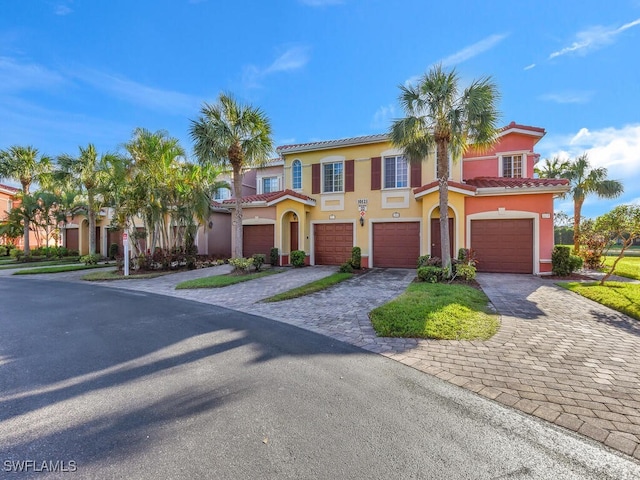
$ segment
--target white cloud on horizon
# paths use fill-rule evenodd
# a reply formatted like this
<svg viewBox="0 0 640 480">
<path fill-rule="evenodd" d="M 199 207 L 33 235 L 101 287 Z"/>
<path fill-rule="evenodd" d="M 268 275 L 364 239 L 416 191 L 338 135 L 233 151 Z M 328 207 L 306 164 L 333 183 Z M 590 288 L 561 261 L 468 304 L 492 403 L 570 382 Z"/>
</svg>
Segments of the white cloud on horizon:
<svg viewBox="0 0 640 480">
<path fill-rule="evenodd" d="M 440 61 L 443 67 L 456 65 L 472 58 L 493 48 L 510 35 L 505 33 L 506 34 L 494 34 L 464 48 Z"/>
<path fill-rule="evenodd" d="M 640 18 L 616 28 L 600 26 L 595 26 L 577 33 L 575 41 L 569 46 L 557 51 L 551 53 L 548 58 L 551 59 L 565 55 L 574 53 L 584 55 L 591 51 L 611 44 L 615 41 L 615 37 L 621 33 L 635 26 L 640 25 Z"/>
<path fill-rule="evenodd" d="M 588 103 L 595 93 L 591 91 L 566 91 L 568 92 L 555 93 L 551 93 L 540 95 L 538 98 L 545 101 L 549 101 L 561 104 L 581 104 Z"/>
<path fill-rule="evenodd" d="M 256 88 L 260 87 L 260 81 L 270 75 L 281 72 L 289 72 L 303 68 L 309 62 L 309 48 L 305 46 L 295 46 L 288 49 L 280 55 L 268 66 L 264 68 L 260 68 L 254 65 L 248 65 L 243 68 L 243 83 L 246 88 Z"/>
</svg>

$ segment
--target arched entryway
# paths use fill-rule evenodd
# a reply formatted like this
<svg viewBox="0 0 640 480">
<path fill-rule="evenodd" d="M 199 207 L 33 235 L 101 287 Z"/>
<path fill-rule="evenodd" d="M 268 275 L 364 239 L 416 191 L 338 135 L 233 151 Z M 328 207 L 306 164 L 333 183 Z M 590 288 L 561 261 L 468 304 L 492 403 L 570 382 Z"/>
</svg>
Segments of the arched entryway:
<svg viewBox="0 0 640 480">
<path fill-rule="evenodd" d="M 433 257 L 442 257 L 441 242 L 441 236 L 440 213 L 439 207 L 436 206 L 431 210 L 428 223 L 429 233 L 429 254 Z M 448 224 L 450 249 L 449 253 L 452 258 L 456 258 L 456 253 L 458 248 L 456 222 L 457 216 L 454 210 L 450 206 L 448 209 Z"/>
<path fill-rule="evenodd" d="M 301 249 L 300 226 L 298 211 L 288 210 L 283 213 L 281 224 L 281 256 L 283 265 L 288 265 L 290 261 L 290 252 Z"/>
</svg>

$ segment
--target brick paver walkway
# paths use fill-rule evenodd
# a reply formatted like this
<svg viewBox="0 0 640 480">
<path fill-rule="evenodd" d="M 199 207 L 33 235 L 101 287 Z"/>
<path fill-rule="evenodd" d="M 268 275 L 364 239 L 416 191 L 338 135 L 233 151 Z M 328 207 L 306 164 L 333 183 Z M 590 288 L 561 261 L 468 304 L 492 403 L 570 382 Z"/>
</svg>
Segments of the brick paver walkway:
<svg viewBox="0 0 640 480">
<path fill-rule="evenodd" d="M 228 265 L 210 269 L 181 273 L 153 279 L 110 282 L 109 286 L 174 296 L 222 306 L 296 325 L 376 352 L 506 405 L 577 432 L 640 460 L 640 324 L 632 319 L 556 286 L 550 281 L 527 275 L 479 274 L 478 281 L 501 315 L 502 327 L 491 340 L 468 342 L 381 338 L 376 336 L 367 317 L 369 311 L 401 293 L 415 276 L 414 271 L 399 269 L 373 270 L 322 292 L 281 303 L 259 303 L 263 298 L 331 274 L 335 267 L 317 267 L 297 269 L 220 289 L 175 290 L 175 285 L 184 279 L 229 272 Z M 55 275 L 55 279 L 78 280 L 79 272 Z"/>
</svg>

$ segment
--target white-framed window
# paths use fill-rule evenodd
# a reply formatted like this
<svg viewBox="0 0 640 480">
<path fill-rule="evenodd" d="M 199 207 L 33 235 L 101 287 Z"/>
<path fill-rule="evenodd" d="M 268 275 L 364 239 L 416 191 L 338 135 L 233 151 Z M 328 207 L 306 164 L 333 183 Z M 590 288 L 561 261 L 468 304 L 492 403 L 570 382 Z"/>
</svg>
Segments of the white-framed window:
<svg viewBox="0 0 640 480">
<path fill-rule="evenodd" d="M 272 177 L 262 177 L 261 181 L 262 189 L 262 193 L 269 193 L 279 191 L 279 185 L 278 176 Z"/>
<path fill-rule="evenodd" d="M 342 161 L 337 162 L 331 162 L 322 164 L 323 173 L 322 177 L 323 181 L 322 192 L 325 193 L 344 192 L 344 165 Z"/>
<path fill-rule="evenodd" d="M 300 160 L 297 159 L 292 162 L 292 188 L 295 190 L 302 189 L 302 165 Z"/>
<path fill-rule="evenodd" d="M 231 189 L 227 187 L 218 187 L 214 192 L 214 200 L 218 202 L 222 202 L 224 200 L 231 198 Z"/>
<path fill-rule="evenodd" d="M 408 162 L 404 156 L 399 155 L 395 156 L 384 157 L 384 189 L 408 187 Z"/>
<path fill-rule="evenodd" d="M 13 208 L 13 200 L 11 199 L 7 199 L 7 212 L 11 212 L 11 211 Z"/>
<path fill-rule="evenodd" d="M 523 172 L 524 168 L 523 155 L 521 154 L 505 155 L 501 157 L 502 177 L 517 178 L 523 178 Z"/>
<path fill-rule="evenodd" d="M 450 151 L 448 151 L 447 154 L 449 166 L 449 175 L 448 179 L 451 180 L 453 177 L 453 173 L 454 173 L 453 169 L 454 167 L 453 162 L 453 158 Z M 438 180 L 438 172 L 437 170 L 438 166 L 437 155 L 437 151 L 434 151 L 433 156 L 434 162 L 434 178 Z"/>
</svg>

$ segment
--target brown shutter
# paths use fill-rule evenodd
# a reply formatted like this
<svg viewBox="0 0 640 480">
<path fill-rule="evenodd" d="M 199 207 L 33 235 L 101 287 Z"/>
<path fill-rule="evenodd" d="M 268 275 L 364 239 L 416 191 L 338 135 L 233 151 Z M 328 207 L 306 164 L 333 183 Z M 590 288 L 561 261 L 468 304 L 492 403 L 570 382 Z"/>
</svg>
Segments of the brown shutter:
<svg viewBox="0 0 640 480">
<path fill-rule="evenodd" d="M 422 183 L 421 179 L 422 161 L 417 163 L 411 163 L 410 168 L 410 187 L 420 187 Z"/>
<path fill-rule="evenodd" d="M 371 159 L 371 190 L 381 190 L 381 157 L 375 157 Z"/>
<path fill-rule="evenodd" d="M 354 192 L 354 168 L 355 160 L 346 160 L 345 163 L 345 192 Z"/>
<path fill-rule="evenodd" d="M 321 178 L 320 173 L 321 165 L 319 164 L 312 164 L 312 194 L 316 194 L 320 193 L 321 189 Z"/>
</svg>

